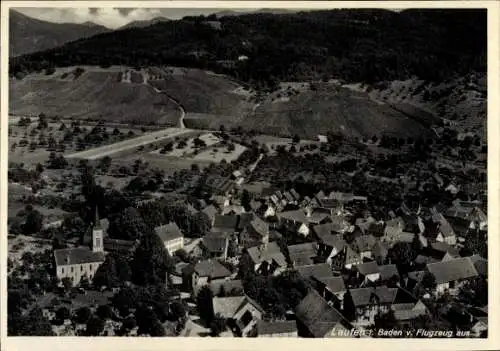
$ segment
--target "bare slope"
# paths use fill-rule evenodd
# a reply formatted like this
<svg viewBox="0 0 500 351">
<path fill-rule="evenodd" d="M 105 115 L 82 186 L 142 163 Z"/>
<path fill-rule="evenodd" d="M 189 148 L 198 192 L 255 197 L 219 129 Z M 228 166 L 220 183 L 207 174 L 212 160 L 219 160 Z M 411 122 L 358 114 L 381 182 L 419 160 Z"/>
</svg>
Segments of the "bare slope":
<svg viewBox="0 0 500 351">
<path fill-rule="evenodd" d="M 57 115 L 68 118 L 76 118 L 100 120 L 111 122 L 135 122 L 139 124 L 162 124 L 175 126 L 181 113 L 175 103 L 165 96 L 154 91 L 153 87 L 137 82 L 141 79 L 133 79 L 125 83 L 122 78 L 124 69 L 117 67 L 102 69 L 94 67 L 84 67 L 85 71 L 81 76 L 75 77 L 73 68 L 58 69 L 53 75 L 49 76 L 42 74 L 32 74 L 21 80 L 11 80 L 9 85 L 10 95 L 10 114 L 25 115 L 37 115 L 42 112 L 49 116 Z M 138 76 L 137 72 L 133 77 Z"/>
</svg>

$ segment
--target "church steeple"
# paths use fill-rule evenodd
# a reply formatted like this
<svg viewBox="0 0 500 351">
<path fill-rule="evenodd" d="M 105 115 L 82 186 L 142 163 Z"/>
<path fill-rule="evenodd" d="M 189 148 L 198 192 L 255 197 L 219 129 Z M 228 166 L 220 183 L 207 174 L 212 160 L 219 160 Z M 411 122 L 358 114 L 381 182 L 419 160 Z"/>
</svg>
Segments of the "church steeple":
<svg viewBox="0 0 500 351">
<path fill-rule="evenodd" d="M 104 250 L 103 245 L 104 233 L 103 229 L 100 224 L 99 216 L 98 211 L 98 207 L 96 206 L 95 210 L 95 214 L 93 226 L 92 231 L 92 251 L 97 252 L 101 252 Z"/>
</svg>

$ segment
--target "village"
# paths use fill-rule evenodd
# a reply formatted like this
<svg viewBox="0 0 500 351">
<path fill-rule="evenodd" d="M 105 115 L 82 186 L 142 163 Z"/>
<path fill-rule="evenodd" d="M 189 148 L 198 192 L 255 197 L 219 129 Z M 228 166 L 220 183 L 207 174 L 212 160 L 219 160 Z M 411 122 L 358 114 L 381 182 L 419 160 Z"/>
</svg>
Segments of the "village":
<svg viewBox="0 0 500 351">
<path fill-rule="evenodd" d="M 290 140 L 286 143 L 264 150 L 255 143 L 239 158 L 228 163 L 213 164 L 203 170 L 193 167 L 160 180 L 161 186 L 154 192 L 144 190 L 138 183 L 139 173 L 122 192 L 97 185 L 92 165 L 87 161 L 74 164 L 80 175 L 74 180 L 76 200 L 82 207 L 81 212 L 41 226 L 29 236 L 10 234 L 9 287 L 24 286 L 20 316 L 39 310 L 49 332 L 58 335 L 115 335 L 269 337 L 408 337 L 402 331 L 410 330 L 417 337 L 440 337 L 466 330 L 469 338 L 487 334 L 487 218 L 482 200 L 464 200 L 460 192 L 438 175 L 430 177 L 449 197 L 449 204 L 426 207 L 410 196 L 388 210 L 385 217 L 373 211 L 375 199 L 365 192 L 361 195 L 326 189 L 311 192 L 299 181 L 297 187 L 277 186 L 260 178 L 267 160 L 274 158 L 291 159 L 307 152 L 302 140 Z M 29 249 L 15 255 L 17 240 L 34 236 L 48 238 L 37 240 L 38 249 Z M 318 143 L 318 152 L 325 154 L 353 145 L 326 144 Z M 25 228 L 33 211 L 27 204 Z M 441 334 L 426 333 L 421 330 L 442 330 Z"/>
</svg>

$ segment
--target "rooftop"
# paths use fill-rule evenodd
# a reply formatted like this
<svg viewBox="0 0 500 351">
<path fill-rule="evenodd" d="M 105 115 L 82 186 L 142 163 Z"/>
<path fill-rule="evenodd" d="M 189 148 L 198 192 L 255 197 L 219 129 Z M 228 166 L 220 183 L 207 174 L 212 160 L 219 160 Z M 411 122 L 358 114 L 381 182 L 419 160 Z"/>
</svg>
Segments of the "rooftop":
<svg viewBox="0 0 500 351">
<path fill-rule="evenodd" d="M 105 258 L 104 252 L 94 252 L 86 247 L 76 247 L 78 248 L 73 248 L 54 250 L 54 255 L 55 261 L 57 266 L 82 264 L 89 263 L 95 263 L 104 262 Z"/>
<path fill-rule="evenodd" d="M 165 242 L 177 239 L 183 237 L 183 235 L 179 228 L 175 222 L 170 222 L 170 223 L 156 227 L 155 232 L 162 241 L 163 242 Z"/>
</svg>

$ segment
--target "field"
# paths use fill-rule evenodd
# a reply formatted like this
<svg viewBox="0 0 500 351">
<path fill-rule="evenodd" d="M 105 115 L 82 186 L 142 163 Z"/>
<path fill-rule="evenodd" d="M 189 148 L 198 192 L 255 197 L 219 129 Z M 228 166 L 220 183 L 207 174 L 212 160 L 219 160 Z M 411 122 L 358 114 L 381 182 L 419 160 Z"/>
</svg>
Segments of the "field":
<svg viewBox="0 0 500 351">
<path fill-rule="evenodd" d="M 199 153 L 193 157 L 194 160 L 199 161 L 205 161 L 219 163 L 223 160 L 230 162 L 237 159 L 247 148 L 239 144 L 234 144 L 235 148 L 233 151 L 228 151 L 226 147 L 212 147 Z"/>
<path fill-rule="evenodd" d="M 152 87 L 141 83 L 133 83 L 139 81 L 134 77 L 131 83 L 122 82 L 122 72 L 125 68 L 115 67 L 108 69 L 103 69 L 96 67 L 83 67 L 86 71 L 77 78 L 74 73 L 74 68 L 65 68 L 57 69 L 53 75 L 47 76 L 43 74 L 31 74 L 21 80 L 10 80 L 9 89 L 9 98 L 10 114 L 25 115 L 37 115 L 42 112 L 49 116 L 62 116 L 66 118 L 89 119 L 101 120 L 105 121 L 160 124 L 174 126 L 179 119 L 180 111 L 174 102 L 164 95 L 156 93 Z"/>
</svg>

